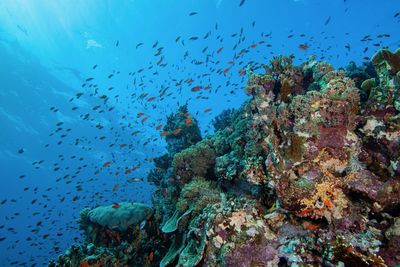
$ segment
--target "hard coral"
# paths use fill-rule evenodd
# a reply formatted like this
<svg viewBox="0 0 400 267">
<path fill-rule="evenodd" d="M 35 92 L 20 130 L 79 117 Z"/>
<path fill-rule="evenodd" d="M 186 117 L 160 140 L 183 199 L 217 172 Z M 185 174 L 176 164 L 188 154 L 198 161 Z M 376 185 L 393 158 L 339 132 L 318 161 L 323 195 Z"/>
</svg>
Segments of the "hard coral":
<svg viewBox="0 0 400 267">
<path fill-rule="evenodd" d="M 207 181 L 201 177 L 195 177 L 191 182 L 187 184 L 183 187 L 181 192 L 180 197 L 177 203 L 177 210 L 181 211 L 186 211 L 189 207 L 193 207 L 193 213 L 196 214 L 202 210 L 206 205 L 215 203 L 220 201 L 220 192 L 216 188 L 215 184 L 209 181 Z"/>
<path fill-rule="evenodd" d="M 215 162 L 215 152 L 210 141 L 208 140 L 204 140 L 195 145 L 176 154 L 175 155 L 172 162 L 172 166 L 177 179 L 178 179 L 180 184 L 184 184 L 187 183 L 195 176 L 207 177 L 207 173 L 212 172 Z"/>
<path fill-rule="evenodd" d="M 235 109 L 227 109 L 225 110 L 224 110 L 212 120 L 212 123 L 214 127 L 215 131 L 222 130 L 231 125 L 232 122 L 236 114 Z"/>
</svg>

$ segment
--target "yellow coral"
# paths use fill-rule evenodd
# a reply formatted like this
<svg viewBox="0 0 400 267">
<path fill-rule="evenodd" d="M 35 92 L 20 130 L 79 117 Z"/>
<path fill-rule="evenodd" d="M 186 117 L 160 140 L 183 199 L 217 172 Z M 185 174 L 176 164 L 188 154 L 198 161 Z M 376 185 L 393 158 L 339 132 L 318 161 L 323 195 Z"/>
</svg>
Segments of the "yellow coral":
<svg viewBox="0 0 400 267">
<path fill-rule="evenodd" d="M 325 217 L 330 224 L 333 218 L 338 219 L 342 219 L 343 210 L 347 207 L 348 201 L 345 195 L 341 189 L 337 188 L 334 182 L 324 181 L 315 185 L 315 194 L 313 194 L 311 198 L 302 198 L 301 203 L 304 207 L 300 212 L 299 216 L 309 216 L 313 218 L 320 218 Z"/>
</svg>

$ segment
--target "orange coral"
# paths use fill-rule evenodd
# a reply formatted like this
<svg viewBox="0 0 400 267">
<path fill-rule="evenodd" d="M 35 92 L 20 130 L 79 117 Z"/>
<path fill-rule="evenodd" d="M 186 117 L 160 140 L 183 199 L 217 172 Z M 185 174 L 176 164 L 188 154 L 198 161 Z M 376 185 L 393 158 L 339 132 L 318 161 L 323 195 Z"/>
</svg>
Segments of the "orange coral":
<svg viewBox="0 0 400 267">
<path fill-rule="evenodd" d="M 324 181 L 315 185 L 315 194 L 313 194 L 311 198 L 303 198 L 300 203 L 305 207 L 299 211 L 299 216 L 305 217 L 320 218 L 325 217 L 330 224 L 333 218 L 338 219 L 342 218 L 343 210 L 347 207 L 348 201 L 345 195 L 340 188 L 332 182 Z"/>
</svg>

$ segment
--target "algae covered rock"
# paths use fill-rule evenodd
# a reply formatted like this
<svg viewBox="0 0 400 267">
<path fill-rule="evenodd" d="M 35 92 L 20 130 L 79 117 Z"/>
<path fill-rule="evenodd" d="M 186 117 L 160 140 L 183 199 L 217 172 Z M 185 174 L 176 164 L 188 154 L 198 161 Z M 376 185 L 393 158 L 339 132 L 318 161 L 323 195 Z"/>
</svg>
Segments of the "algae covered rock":
<svg viewBox="0 0 400 267">
<path fill-rule="evenodd" d="M 98 207 L 89 211 L 87 215 L 89 220 L 93 223 L 99 224 L 101 226 L 116 230 L 123 231 L 127 230 L 128 227 L 134 225 L 138 225 L 148 217 L 152 215 L 152 209 L 148 206 L 143 204 L 137 203 L 128 202 L 118 203 L 119 207 L 117 209 L 115 205 L 104 206 Z"/>
</svg>

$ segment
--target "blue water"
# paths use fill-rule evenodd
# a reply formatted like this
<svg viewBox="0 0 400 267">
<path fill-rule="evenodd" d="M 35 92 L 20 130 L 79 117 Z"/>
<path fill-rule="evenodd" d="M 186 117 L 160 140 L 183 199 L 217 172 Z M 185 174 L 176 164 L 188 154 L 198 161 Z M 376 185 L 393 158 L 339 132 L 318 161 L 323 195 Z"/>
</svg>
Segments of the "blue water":
<svg viewBox="0 0 400 267">
<path fill-rule="evenodd" d="M 42 266 L 62 252 L 80 237 L 76 221 L 82 208 L 122 201 L 135 201 L 150 203 L 153 187 L 146 182 L 126 182 L 130 178 L 144 178 L 152 167 L 151 158 L 165 153 L 165 144 L 156 126 L 165 123 L 166 117 L 181 104 L 188 103 L 190 112 L 199 120 L 203 136 L 214 132 L 210 121 L 225 108 L 238 108 L 248 97 L 244 94 L 245 76 L 240 76 L 238 72 L 249 64 L 254 68 L 280 54 L 295 55 L 296 63 L 300 63 L 312 55 L 331 63 L 336 67 L 344 67 L 350 60 L 360 64 L 380 48 L 387 46 L 392 50 L 400 46 L 400 14 L 400 0 L 246 0 L 241 7 L 240 0 L 184 0 L 178 1 L 156 0 L 59 0 L 0 0 L 0 155 L 1 177 L 0 200 L 0 265 Z M 190 91 L 195 85 L 210 86 L 210 90 Z M 239 62 L 233 58 L 243 49 L 247 50 Z M 126 175 L 124 169 L 139 167 Z M 306 45 L 307 49 L 300 49 L 299 45 Z M 110 166 L 103 167 L 110 160 Z M 145 114 L 138 118 L 140 112 Z"/>
</svg>

